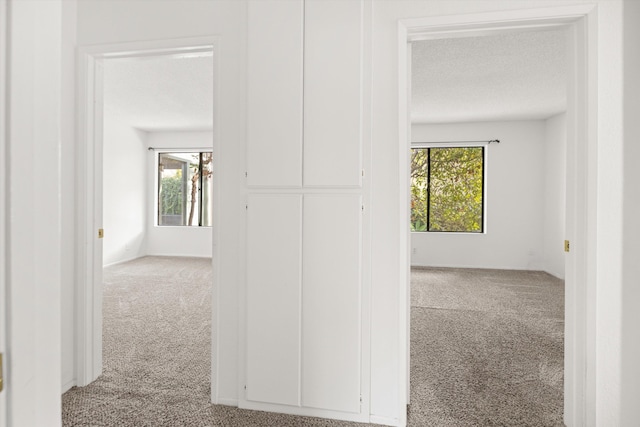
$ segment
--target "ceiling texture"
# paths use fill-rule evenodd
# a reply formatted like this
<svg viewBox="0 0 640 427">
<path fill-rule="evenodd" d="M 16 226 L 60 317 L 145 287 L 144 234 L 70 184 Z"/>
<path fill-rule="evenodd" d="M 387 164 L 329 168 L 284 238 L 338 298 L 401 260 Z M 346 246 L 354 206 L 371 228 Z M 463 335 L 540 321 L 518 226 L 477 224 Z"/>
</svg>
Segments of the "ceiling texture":
<svg viewBox="0 0 640 427">
<path fill-rule="evenodd" d="M 413 123 L 443 123 L 506 120 L 545 119 L 566 110 L 566 32 L 562 30 L 512 33 L 490 36 L 417 41 L 412 43 L 412 113 L 411 118 Z"/>
<path fill-rule="evenodd" d="M 145 131 L 162 131 L 211 130 L 213 125 L 213 56 L 209 53 L 155 56 L 137 58 L 109 59 L 104 61 L 104 110 L 117 115 L 133 127 Z"/>
<path fill-rule="evenodd" d="M 566 110 L 566 32 L 561 30 L 511 33 L 493 36 L 457 38 L 412 42 L 412 123 L 441 123 L 508 120 L 544 119 Z M 105 109 L 117 114 L 135 128 L 147 131 L 180 130 L 211 130 L 213 123 L 213 60 L 211 54 L 153 56 L 140 58 L 109 59 L 104 61 L 104 97 Z"/>
</svg>

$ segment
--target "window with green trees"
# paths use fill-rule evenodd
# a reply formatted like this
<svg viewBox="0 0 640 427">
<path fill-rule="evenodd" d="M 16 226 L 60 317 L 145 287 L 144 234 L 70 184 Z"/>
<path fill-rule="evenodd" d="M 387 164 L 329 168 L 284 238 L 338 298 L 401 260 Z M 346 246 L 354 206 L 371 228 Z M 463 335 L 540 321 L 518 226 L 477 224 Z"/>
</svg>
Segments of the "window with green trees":
<svg viewBox="0 0 640 427">
<path fill-rule="evenodd" d="M 158 226 L 212 226 L 212 152 L 167 152 L 158 154 Z"/>
<path fill-rule="evenodd" d="M 412 148 L 411 153 L 411 231 L 436 232 L 466 232 L 483 233 L 484 191 L 484 147 L 430 147 L 428 148 Z"/>
</svg>

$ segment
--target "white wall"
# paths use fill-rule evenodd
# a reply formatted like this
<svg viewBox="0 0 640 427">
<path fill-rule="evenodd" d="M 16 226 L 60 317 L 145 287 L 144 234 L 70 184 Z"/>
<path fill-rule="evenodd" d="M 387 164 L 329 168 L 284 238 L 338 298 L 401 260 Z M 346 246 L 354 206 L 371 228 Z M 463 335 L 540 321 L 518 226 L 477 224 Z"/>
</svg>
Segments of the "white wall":
<svg viewBox="0 0 640 427">
<path fill-rule="evenodd" d="M 540 120 L 521 121 L 464 123 L 412 125 L 412 142 L 486 140 L 499 139 L 501 143 L 486 145 L 485 214 L 485 234 L 417 232 L 411 233 L 412 265 L 423 266 L 542 270 L 544 267 L 543 245 L 545 161 L 544 157 L 545 141 L 545 122 Z"/>
<path fill-rule="evenodd" d="M 562 113 L 545 120 L 544 168 L 543 172 L 544 180 L 544 206 L 543 229 L 543 270 L 559 278 L 564 278 L 565 270 L 565 255 L 563 243 L 565 238 L 566 202 L 566 114 Z"/>
<path fill-rule="evenodd" d="M 147 182 L 150 176 L 147 170 L 146 133 L 131 127 L 125 117 L 121 117 L 109 104 L 109 99 L 105 98 L 104 118 L 103 157 L 103 222 L 105 233 L 103 241 L 103 266 L 134 259 L 146 254 L 146 224 L 147 212 L 152 210 L 148 207 Z M 114 84 L 109 78 L 106 67 L 105 85 Z"/>
<path fill-rule="evenodd" d="M 637 378 L 627 376 L 621 389 L 621 362 L 634 355 L 634 347 L 623 346 L 621 338 L 620 302 L 622 297 L 622 229 L 623 99 L 622 1 L 537 0 L 514 2 L 502 0 L 474 1 L 375 1 L 374 5 L 372 38 L 366 42 L 376 47 L 372 62 L 364 64 L 365 72 L 373 72 L 373 82 L 366 90 L 373 100 L 372 115 L 372 168 L 368 176 L 372 183 L 372 203 L 369 207 L 372 218 L 371 319 L 371 413 L 390 422 L 400 419 L 404 409 L 402 400 L 399 337 L 401 328 L 399 310 L 406 302 L 398 291 L 400 224 L 399 187 L 397 37 L 398 19 L 579 4 L 597 4 L 598 10 L 598 74 L 597 79 L 598 95 L 597 123 L 598 147 L 596 158 L 598 191 L 597 256 L 595 335 L 591 337 L 598 358 L 596 375 L 598 387 L 589 410 L 597 425 L 621 425 L 635 423 L 634 408 L 622 415 L 619 404 L 622 391 L 629 392 L 621 401 L 638 402 Z M 216 400 L 233 403 L 238 395 L 237 333 L 238 311 L 237 288 L 243 281 L 243 272 L 238 267 L 239 247 L 244 238 L 241 224 L 243 196 L 240 191 L 244 170 L 244 157 L 246 22 L 246 3 L 239 1 L 204 2 L 200 1 L 158 2 L 139 1 L 105 2 L 88 0 L 79 3 L 78 41 L 82 44 L 105 43 L 212 34 L 221 35 L 220 131 L 221 150 L 219 154 L 220 173 L 223 189 L 220 217 L 223 228 L 219 235 L 221 264 L 215 298 L 218 303 L 217 334 L 214 338 L 214 356 L 221 374 L 213 379 Z M 625 299 L 626 312 L 639 312 L 638 299 Z M 631 30 L 626 38 L 632 47 L 637 47 L 637 33 Z M 633 333 L 633 323 L 624 318 L 625 338 Z M 637 205 L 637 198 L 629 196 L 629 209 Z"/>
<path fill-rule="evenodd" d="M 146 214 L 146 232 L 147 240 L 146 255 L 212 257 L 212 227 L 183 227 L 157 226 L 156 210 L 157 202 L 157 175 L 156 171 L 158 156 L 158 151 L 145 149 L 145 161 L 146 167 L 145 174 L 147 178 L 146 203 L 149 208 Z M 212 151 L 213 132 L 185 132 L 149 132 L 145 146 L 157 149 L 171 149 L 177 151 L 181 149 L 198 149 L 202 151 Z"/>
<path fill-rule="evenodd" d="M 416 124 L 412 126 L 412 138 L 413 142 L 481 140 L 499 139 L 501 143 L 487 145 L 486 179 L 485 184 L 486 228 L 484 234 L 459 233 L 436 233 L 416 232 L 411 235 L 412 256 L 411 261 L 412 266 L 424 266 L 542 270 L 560 278 L 564 278 L 564 256 L 563 245 L 565 224 L 566 124 L 565 113 L 545 120 L 439 124 Z"/>
<path fill-rule="evenodd" d="M 6 319 L 0 319 L 7 334 L 7 352 L 4 359 L 5 391 L 8 406 L 6 414 L 8 426 L 61 426 L 61 286 L 63 249 L 61 211 L 61 145 L 71 141 L 60 136 L 69 137 L 68 129 L 63 129 L 67 116 L 62 111 L 62 45 L 68 46 L 69 33 L 63 33 L 62 2 L 58 0 L 42 1 L 9 1 L 8 6 L 8 27 L 1 28 L 8 43 L 6 71 L 10 82 L 6 87 L 6 96 L 0 102 L 5 103 L 6 125 L 1 131 L 6 133 L 7 158 L 2 157 L 2 172 L 6 177 L 7 217 L 1 226 L 7 229 L 5 271 L 8 310 Z"/>
</svg>

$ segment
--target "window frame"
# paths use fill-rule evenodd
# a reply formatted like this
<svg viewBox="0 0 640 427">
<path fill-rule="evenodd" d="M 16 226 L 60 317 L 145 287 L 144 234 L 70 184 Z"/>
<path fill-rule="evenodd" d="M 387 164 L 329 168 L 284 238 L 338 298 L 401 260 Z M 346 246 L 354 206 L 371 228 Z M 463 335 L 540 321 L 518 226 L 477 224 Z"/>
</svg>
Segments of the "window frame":
<svg viewBox="0 0 640 427">
<path fill-rule="evenodd" d="M 488 152 L 489 142 L 439 142 L 435 143 L 425 142 L 412 142 L 410 145 L 411 150 L 416 149 L 447 148 L 482 148 L 482 185 L 481 230 L 476 232 L 472 231 L 451 231 L 429 230 L 429 225 L 430 193 L 428 193 L 427 208 L 427 229 L 423 231 L 410 230 L 410 233 L 422 234 L 426 233 L 439 234 L 472 235 L 483 235 L 487 234 L 487 198 L 488 188 L 487 184 L 488 178 L 487 174 Z M 411 177 L 409 177 L 409 193 L 411 193 Z M 409 170 L 411 170 L 411 157 L 409 154 Z M 411 194 L 408 199 L 411 200 Z M 408 212 L 411 213 L 411 207 Z"/>
<path fill-rule="evenodd" d="M 160 195 L 160 179 L 159 162 L 161 154 L 182 153 L 211 153 L 213 157 L 213 152 L 210 147 L 204 148 L 155 148 L 149 147 L 148 149 L 154 151 L 152 172 L 154 176 L 153 208 L 153 226 L 157 228 L 186 228 L 190 229 L 211 228 L 213 225 L 200 225 L 202 218 L 202 202 L 203 198 L 202 191 L 199 191 L 198 200 L 199 211 L 198 216 L 199 220 L 197 225 L 159 225 L 160 213 L 159 201 Z M 213 192 L 213 185 L 211 189 Z"/>
</svg>

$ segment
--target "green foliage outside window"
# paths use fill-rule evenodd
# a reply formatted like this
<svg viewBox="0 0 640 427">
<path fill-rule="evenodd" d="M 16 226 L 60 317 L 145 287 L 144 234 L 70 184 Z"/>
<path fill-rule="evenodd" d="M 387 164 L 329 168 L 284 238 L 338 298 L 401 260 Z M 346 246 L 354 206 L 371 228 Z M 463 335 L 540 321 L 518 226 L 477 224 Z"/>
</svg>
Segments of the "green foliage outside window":
<svg viewBox="0 0 640 427">
<path fill-rule="evenodd" d="M 181 171 L 177 171 L 176 175 L 162 178 L 160 195 L 161 199 L 161 215 L 182 215 L 183 203 L 183 181 Z"/>
<path fill-rule="evenodd" d="M 410 222 L 412 231 L 469 232 L 483 232 L 483 167 L 484 151 L 483 147 L 452 147 L 450 148 L 420 148 L 412 149 L 411 158 L 411 217 Z"/>
<path fill-rule="evenodd" d="M 165 152 L 158 155 L 158 226 L 212 226 L 212 152 Z"/>
</svg>

